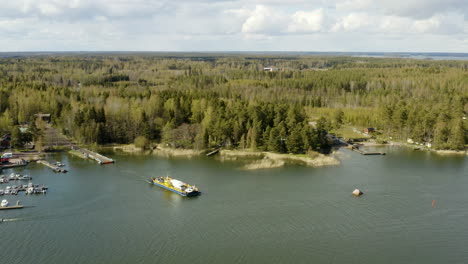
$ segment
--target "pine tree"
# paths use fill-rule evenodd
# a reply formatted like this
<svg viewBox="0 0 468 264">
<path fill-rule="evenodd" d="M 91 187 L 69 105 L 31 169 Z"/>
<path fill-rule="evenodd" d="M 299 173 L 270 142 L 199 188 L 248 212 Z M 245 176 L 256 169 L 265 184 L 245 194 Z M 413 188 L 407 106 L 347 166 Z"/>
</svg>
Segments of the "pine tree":
<svg viewBox="0 0 468 264">
<path fill-rule="evenodd" d="M 450 136 L 448 142 L 448 146 L 450 149 L 459 150 L 463 150 L 465 147 L 465 136 L 467 132 L 464 130 L 463 123 L 462 119 L 457 119 L 452 122 L 452 126 L 450 130 Z"/>
<path fill-rule="evenodd" d="M 296 154 L 300 153 L 304 153 L 304 142 L 301 133 L 301 127 L 297 127 L 292 130 L 286 142 L 288 152 Z"/>
</svg>

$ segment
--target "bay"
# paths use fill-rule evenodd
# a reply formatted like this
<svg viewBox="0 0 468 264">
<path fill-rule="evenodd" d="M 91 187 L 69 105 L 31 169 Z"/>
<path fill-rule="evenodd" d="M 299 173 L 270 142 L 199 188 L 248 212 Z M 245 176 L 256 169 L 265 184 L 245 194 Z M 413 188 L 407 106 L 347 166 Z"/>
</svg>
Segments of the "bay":
<svg viewBox="0 0 468 264">
<path fill-rule="evenodd" d="M 6 170 L 4 174 L 15 172 L 32 175 L 34 183 L 50 186 L 47 195 L 28 196 L 24 195 L 1 197 L 12 202 L 18 201 L 35 207 L 1 212 L 0 217 L 9 220 L 0 224 L 0 262 L 5 263 L 279 263 L 463 263 L 468 259 L 468 227 L 465 223 L 468 211 L 468 158 L 464 156 L 441 156 L 434 153 L 413 151 L 405 148 L 387 147 L 379 150 L 388 152 L 387 156 L 363 156 L 347 150 L 340 150 L 339 154 L 342 164 L 334 167 L 316 168 L 289 166 L 278 169 L 251 171 L 240 170 L 240 163 L 216 161 L 210 158 L 178 159 L 166 159 L 153 156 L 107 153 L 118 162 L 103 166 L 62 153 L 51 157 L 68 165 L 69 173 L 57 174 L 39 164 L 31 164 L 24 169 Z M 204 193 L 198 197 L 186 198 L 146 183 L 148 177 L 166 175 L 194 184 Z M 353 197 L 350 192 L 359 187 L 365 194 L 360 197 Z"/>
</svg>

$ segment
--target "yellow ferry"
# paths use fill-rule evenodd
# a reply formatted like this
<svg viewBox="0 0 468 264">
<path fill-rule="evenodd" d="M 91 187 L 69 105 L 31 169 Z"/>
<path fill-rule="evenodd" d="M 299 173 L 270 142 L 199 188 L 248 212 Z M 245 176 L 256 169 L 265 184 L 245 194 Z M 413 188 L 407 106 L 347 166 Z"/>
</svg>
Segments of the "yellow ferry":
<svg viewBox="0 0 468 264">
<path fill-rule="evenodd" d="M 148 181 L 151 183 L 158 186 L 171 191 L 179 194 L 183 196 L 195 196 L 201 194 L 201 193 L 198 188 L 173 178 L 169 177 L 153 177 Z"/>
</svg>

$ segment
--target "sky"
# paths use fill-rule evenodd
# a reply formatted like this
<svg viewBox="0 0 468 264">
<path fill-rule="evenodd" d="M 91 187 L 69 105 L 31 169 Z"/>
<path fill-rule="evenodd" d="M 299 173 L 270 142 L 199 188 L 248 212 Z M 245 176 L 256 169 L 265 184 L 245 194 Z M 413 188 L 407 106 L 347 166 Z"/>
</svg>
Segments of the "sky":
<svg viewBox="0 0 468 264">
<path fill-rule="evenodd" d="M 0 51 L 278 51 L 428 52 L 468 52 L 468 0 L 242 0 L 18 0 L 0 0 Z"/>
</svg>

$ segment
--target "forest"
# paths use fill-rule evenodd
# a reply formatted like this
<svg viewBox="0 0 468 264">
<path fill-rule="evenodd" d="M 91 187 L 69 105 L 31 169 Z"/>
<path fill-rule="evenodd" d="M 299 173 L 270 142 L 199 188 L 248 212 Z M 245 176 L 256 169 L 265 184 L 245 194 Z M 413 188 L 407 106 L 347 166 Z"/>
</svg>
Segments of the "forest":
<svg viewBox="0 0 468 264">
<path fill-rule="evenodd" d="M 222 146 L 227 148 L 261 150 L 283 153 L 301 154 L 310 151 L 326 151 L 331 146 L 326 136 L 328 130 L 345 126 L 374 127 L 384 135 L 402 141 L 410 138 L 416 142 L 430 142 L 435 149 L 464 150 L 468 141 L 468 61 L 441 61 L 392 58 L 372 58 L 337 56 L 300 56 L 221 54 L 106 53 L 102 54 L 85 54 L 26 56 L 0 58 L 0 136 L 10 133 L 17 148 L 32 140 L 41 141 L 41 128 L 36 125 L 34 114 L 50 113 L 52 125 L 77 142 L 83 144 L 134 143 L 145 148 L 151 142 L 161 143 L 177 148 L 203 149 Z M 27 123 L 30 128 L 27 133 L 20 132 L 19 127 Z"/>
</svg>

